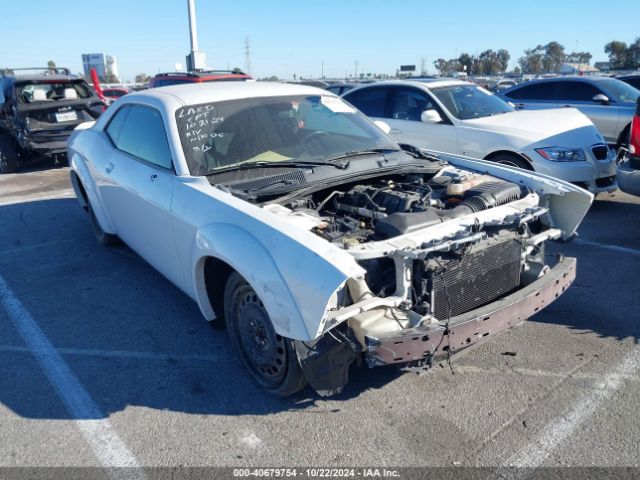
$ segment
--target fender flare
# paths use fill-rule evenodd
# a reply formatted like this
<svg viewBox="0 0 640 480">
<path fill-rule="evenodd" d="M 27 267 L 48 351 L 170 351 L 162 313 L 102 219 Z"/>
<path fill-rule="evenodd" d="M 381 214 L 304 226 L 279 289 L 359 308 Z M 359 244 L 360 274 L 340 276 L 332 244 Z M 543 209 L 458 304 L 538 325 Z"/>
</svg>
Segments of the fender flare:
<svg viewBox="0 0 640 480">
<path fill-rule="evenodd" d="M 110 234 L 115 234 L 115 231 L 110 222 L 107 216 L 94 183 L 84 160 L 80 154 L 74 152 L 69 160 L 70 170 L 70 181 L 76 196 L 80 204 L 83 208 L 87 206 L 86 202 L 90 203 L 99 224 L 103 231 Z M 87 198 L 85 200 L 82 191 L 86 194 Z"/>
<path fill-rule="evenodd" d="M 300 308 L 269 250 L 246 230 L 231 224 L 210 224 L 198 230 L 192 251 L 192 278 L 196 301 L 203 315 L 208 319 L 217 318 L 209 299 L 205 284 L 204 271 L 205 260 L 210 256 L 226 263 L 244 278 L 251 286 L 260 298 L 272 321 L 276 333 L 286 337 L 298 340 L 311 340 L 316 336 L 314 332 L 309 332 L 302 316 Z"/>
</svg>

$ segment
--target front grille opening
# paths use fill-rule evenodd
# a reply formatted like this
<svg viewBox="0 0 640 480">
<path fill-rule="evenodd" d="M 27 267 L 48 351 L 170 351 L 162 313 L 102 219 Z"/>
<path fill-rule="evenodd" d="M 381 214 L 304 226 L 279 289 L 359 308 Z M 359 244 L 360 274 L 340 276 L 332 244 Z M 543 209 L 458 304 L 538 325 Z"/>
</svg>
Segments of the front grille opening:
<svg viewBox="0 0 640 480">
<path fill-rule="evenodd" d="M 608 187 L 614 184 L 615 180 L 615 176 L 611 176 L 609 177 L 605 177 L 597 179 L 596 178 L 596 183 L 597 187 L 601 188 Z"/>
<path fill-rule="evenodd" d="M 483 306 L 517 289 L 520 283 L 522 245 L 514 238 L 504 241 L 491 241 L 475 246 L 458 261 L 450 262 L 443 270 L 430 272 L 431 294 L 431 301 L 434 317 L 439 320 L 443 320 Z"/>
<path fill-rule="evenodd" d="M 592 151 L 597 160 L 605 160 L 607 159 L 609 154 L 609 150 L 608 146 L 604 145 L 595 145 L 592 147 Z"/>
</svg>

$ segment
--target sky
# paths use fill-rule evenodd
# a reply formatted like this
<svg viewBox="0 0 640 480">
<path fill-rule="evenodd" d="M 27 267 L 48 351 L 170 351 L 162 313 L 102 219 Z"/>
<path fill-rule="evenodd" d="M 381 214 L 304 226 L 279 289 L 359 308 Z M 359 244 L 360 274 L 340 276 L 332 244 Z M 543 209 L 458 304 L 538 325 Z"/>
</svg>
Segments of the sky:
<svg viewBox="0 0 640 480">
<path fill-rule="evenodd" d="M 434 1 L 324 0 L 320 2 L 305 0 L 195 0 L 200 51 L 206 52 L 208 68 L 246 68 L 245 43 L 249 39 L 251 74 L 257 78 L 275 75 L 286 79 L 297 78 L 342 77 L 357 72 L 394 74 L 401 64 L 415 64 L 419 71 L 423 58 L 429 73 L 436 73 L 432 63 L 438 58 L 453 58 L 463 52 L 477 54 L 484 50 L 505 48 L 510 51 L 512 69 L 525 49 L 556 40 L 564 45 L 567 52 L 575 50 L 592 52 L 593 61 L 608 60 L 602 47 L 611 40 L 631 42 L 640 35 L 638 22 L 620 21 L 603 13 L 603 2 L 592 0 L 481 1 L 476 0 Z M 104 53 L 116 56 L 122 81 L 131 81 L 139 72 L 150 75 L 163 71 L 174 71 L 176 62 L 185 66 L 185 55 L 190 51 L 187 0 L 110 0 L 106 2 L 62 2 L 51 0 L 1 0 L 3 41 L 0 50 L 0 67 L 25 67 L 44 66 L 49 59 L 76 72 L 82 72 L 81 53 Z M 625 12 L 623 18 L 639 18 L 639 0 L 616 0 L 615 14 Z"/>
</svg>

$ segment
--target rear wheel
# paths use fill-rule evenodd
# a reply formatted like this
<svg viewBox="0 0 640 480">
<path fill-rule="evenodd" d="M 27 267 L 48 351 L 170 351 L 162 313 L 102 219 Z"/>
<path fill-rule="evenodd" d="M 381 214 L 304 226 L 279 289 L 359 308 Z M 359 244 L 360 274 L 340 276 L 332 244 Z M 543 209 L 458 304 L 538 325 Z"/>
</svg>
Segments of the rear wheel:
<svg viewBox="0 0 640 480">
<path fill-rule="evenodd" d="M 274 329 L 268 313 L 255 291 L 239 274 L 233 272 L 227 281 L 224 297 L 224 310 L 227 327 L 231 340 L 248 372 L 259 385 L 273 395 L 283 397 L 294 394 L 305 387 L 306 381 L 299 364 L 292 340 L 277 334 Z"/>
<path fill-rule="evenodd" d="M 490 159 L 491 161 L 502 164 L 506 166 L 515 167 L 524 169 L 528 170 L 532 170 L 531 165 L 523 159 L 515 155 L 504 154 L 500 154 Z"/>
<path fill-rule="evenodd" d="M 116 235 L 110 234 L 104 231 L 100 225 L 98 220 L 95 215 L 94 211 L 90 203 L 87 201 L 88 212 L 90 216 L 93 230 L 96 238 L 101 245 L 106 246 L 113 246 L 118 244 L 118 238 Z"/>
<path fill-rule="evenodd" d="M 15 173 L 18 169 L 19 165 L 18 148 L 15 142 L 9 137 L 5 135 L 0 135 L 0 173 Z"/>
</svg>

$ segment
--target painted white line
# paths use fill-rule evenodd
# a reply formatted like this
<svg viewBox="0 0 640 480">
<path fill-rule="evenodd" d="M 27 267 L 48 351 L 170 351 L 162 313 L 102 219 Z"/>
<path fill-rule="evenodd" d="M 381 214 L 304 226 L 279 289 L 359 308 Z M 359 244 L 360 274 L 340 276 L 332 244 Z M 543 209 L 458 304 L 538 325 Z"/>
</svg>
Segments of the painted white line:
<svg viewBox="0 0 640 480">
<path fill-rule="evenodd" d="M 23 252 L 23 251 L 40 248 L 49 247 L 55 245 L 72 242 L 76 242 L 78 239 L 66 239 L 62 240 L 55 241 L 42 243 L 34 245 L 30 245 L 19 247 L 12 249 L 0 251 L 0 255 L 4 255 Z"/>
<path fill-rule="evenodd" d="M 113 429 L 108 421 L 61 356 L 45 335 L 32 317 L 0 275 L 0 302 L 25 342 L 28 346 L 68 411 L 77 421 L 78 428 L 102 465 L 106 467 L 139 467 L 138 463 L 128 448 Z M 138 469 L 132 471 L 109 469 L 109 475 L 113 478 L 129 478 L 133 475 L 141 479 L 142 471 Z"/>
<path fill-rule="evenodd" d="M 63 190 L 57 190 L 56 193 L 45 193 L 37 195 L 33 195 L 23 196 L 15 195 L 9 196 L 5 199 L 0 199 L 0 206 L 4 206 L 43 200 L 49 200 L 63 198 L 75 198 L 75 192 L 71 189 L 65 189 Z"/>
<path fill-rule="evenodd" d="M 640 250 L 622 246 L 611 244 L 605 244 L 584 239 L 580 238 L 577 238 L 573 240 L 576 244 L 582 245 L 598 247 L 616 251 L 640 256 Z"/>
<path fill-rule="evenodd" d="M 571 435 L 579 426 L 599 409 L 622 385 L 625 379 L 632 375 L 636 375 L 640 369 L 640 348 L 635 347 L 633 351 L 625 357 L 621 364 L 612 371 L 605 375 L 603 379 L 596 383 L 591 391 L 577 403 L 564 412 L 560 417 L 555 419 L 542 430 L 535 440 L 522 450 L 511 457 L 505 462 L 507 467 L 518 467 L 535 468 L 541 466 L 546 459 L 552 454 L 556 447 Z M 533 472 L 529 470 L 515 470 L 517 478 L 519 473 L 525 476 Z"/>
<path fill-rule="evenodd" d="M 221 360 L 221 357 L 212 355 L 175 355 L 160 353 L 113 350 L 87 349 L 67 348 L 56 348 L 58 353 L 65 356 L 83 356 L 103 358 L 133 359 L 163 361 L 186 361 L 209 362 L 216 362 Z M 5 345 L 0 347 L 0 352 L 32 353 L 31 349 L 26 347 Z"/>
</svg>

